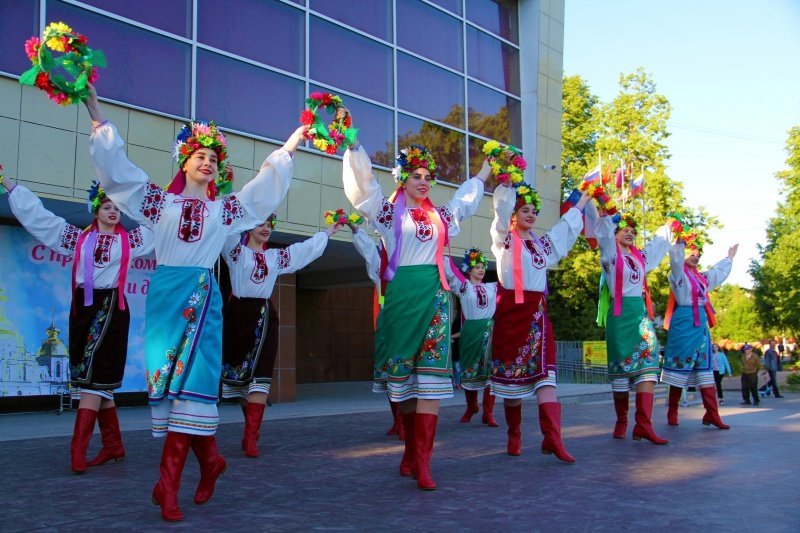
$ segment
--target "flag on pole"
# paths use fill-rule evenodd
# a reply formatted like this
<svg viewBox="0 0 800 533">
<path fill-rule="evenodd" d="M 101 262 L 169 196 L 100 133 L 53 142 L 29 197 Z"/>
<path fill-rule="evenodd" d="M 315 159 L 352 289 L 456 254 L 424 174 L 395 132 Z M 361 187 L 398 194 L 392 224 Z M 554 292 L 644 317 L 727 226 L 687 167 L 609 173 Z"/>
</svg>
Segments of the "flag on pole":
<svg viewBox="0 0 800 533">
<path fill-rule="evenodd" d="M 634 197 L 642 193 L 644 189 L 644 174 L 642 174 L 631 183 L 630 197 Z"/>
<path fill-rule="evenodd" d="M 595 209 L 591 200 L 586 206 L 585 211 L 583 228 L 581 232 L 585 237 L 590 247 L 594 249 L 598 246 L 595 229 L 595 222 L 590 224 L 590 220 L 597 220 L 596 209 Z M 574 189 L 567 199 L 563 201 L 560 211 L 561 216 L 562 216 L 573 207 L 575 207 L 583 194 L 578 189 Z M 587 214 L 591 211 L 595 214 L 594 219 L 590 219 L 589 214 Z"/>
<path fill-rule="evenodd" d="M 622 167 L 618 167 L 616 171 L 615 178 L 615 185 L 617 189 L 621 189 L 623 185 L 624 175 L 624 173 Z"/>
<path fill-rule="evenodd" d="M 603 170 L 602 175 L 602 185 L 607 185 L 611 182 L 612 176 L 612 167 L 613 166 L 609 165 Z"/>
<path fill-rule="evenodd" d="M 589 184 L 599 182 L 601 179 L 601 169 L 599 164 L 598 166 L 586 173 L 583 178 L 583 182 Z"/>
</svg>

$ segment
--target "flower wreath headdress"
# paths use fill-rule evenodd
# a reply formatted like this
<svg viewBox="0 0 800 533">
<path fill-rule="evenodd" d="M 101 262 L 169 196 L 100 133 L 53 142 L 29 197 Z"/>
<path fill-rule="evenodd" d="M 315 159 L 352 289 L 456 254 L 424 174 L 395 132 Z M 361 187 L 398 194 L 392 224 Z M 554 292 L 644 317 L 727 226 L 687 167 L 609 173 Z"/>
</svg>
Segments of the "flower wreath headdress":
<svg viewBox="0 0 800 533">
<path fill-rule="evenodd" d="M 473 268 L 480 264 L 487 265 L 487 260 L 485 254 L 478 248 L 473 247 L 465 252 L 461 267 L 461 271 L 466 274 Z"/>
<path fill-rule="evenodd" d="M 637 223 L 632 214 L 619 212 L 613 216 L 612 220 L 615 225 L 615 232 L 627 227 L 629 227 L 637 231 Z"/>
<path fill-rule="evenodd" d="M 537 213 L 540 212 L 541 206 L 541 201 L 539 196 L 535 189 L 532 186 L 525 182 L 521 182 L 514 187 L 516 196 L 516 201 L 514 211 L 515 211 L 525 205 L 531 204 Z"/>
<path fill-rule="evenodd" d="M 277 217 L 276 213 L 271 213 L 267 219 L 266 218 L 266 222 L 269 224 L 270 228 L 274 229 L 276 227 L 277 221 Z"/>
<path fill-rule="evenodd" d="M 105 200 L 110 200 L 107 196 L 99 181 L 94 179 L 88 193 L 87 207 L 90 213 L 96 213 Z"/>
<path fill-rule="evenodd" d="M 403 184 L 415 169 L 420 168 L 425 168 L 429 170 L 431 174 L 431 185 L 435 184 L 436 174 L 436 163 L 434 157 L 422 146 L 413 144 L 407 148 L 401 150 L 396 157 L 396 165 L 392 171 L 392 173 L 396 182 Z"/>
<path fill-rule="evenodd" d="M 181 169 L 192 153 L 202 148 L 212 149 L 217 155 L 218 176 L 214 183 L 217 194 L 223 195 L 232 192 L 233 174 L 228 167 L 227 156 L 227 142 L 224 135 L 218 128 L 214 121 L 207 122 L 193 122 L 183 127 L 176 138 L 173 155 Z"/>
</svg>

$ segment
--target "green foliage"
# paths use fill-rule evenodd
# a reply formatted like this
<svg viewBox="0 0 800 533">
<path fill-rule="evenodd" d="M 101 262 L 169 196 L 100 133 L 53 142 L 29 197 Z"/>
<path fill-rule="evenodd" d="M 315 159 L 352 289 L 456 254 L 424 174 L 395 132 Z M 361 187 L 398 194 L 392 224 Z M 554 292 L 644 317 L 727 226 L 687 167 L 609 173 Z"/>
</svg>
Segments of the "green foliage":
<svg viewBox="0 0 800 533">
<path fill-rule="evenodd" d="M 741 362 L 741 352 L 737 351 L 724 351 L 730 365 L 733 376 L 740 376 L 742 367 Z"/>
<path fill-rule="evenodd" d="M 751 342 L 755 339 L 761 339 L 770 337 L 761 325 L 756 310 L 755 301 L 750 291 L 737 286 L 725 285 L 712 292 L 710 296 L 717 313 L 717 325 L 711 332 L 715 339 L 729 339 L 735 342 Z"/>
<path fill-rule="evenodd" d="M 800 385 L 800 374 L 796 373 L 792 373 L 787 376 L 786 382 L 787 384 L 796 385 Z"/>
<path fill-rule="evenodd" d="M 760 318 L 765 325 L 793 334 L 800 333 L 800 127 L 795 127 L 790 130 L 786 145 L 788 156 L 786 162 L 788 168 L 776 174 L 786 201 L 779 205 L 774 217 L 770 219 L 767 230 L 767 244 L 760 246 L 761 262 L 753 261 L 749 269 L 754 281 L 755 305 Z"/>
</svg>

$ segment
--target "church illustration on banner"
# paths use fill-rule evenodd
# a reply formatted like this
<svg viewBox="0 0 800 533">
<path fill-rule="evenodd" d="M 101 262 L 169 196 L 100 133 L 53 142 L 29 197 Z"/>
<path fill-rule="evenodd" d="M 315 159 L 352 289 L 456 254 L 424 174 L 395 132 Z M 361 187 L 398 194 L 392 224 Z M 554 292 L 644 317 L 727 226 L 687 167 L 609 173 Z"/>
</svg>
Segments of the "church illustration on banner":
<svg viewBox="0 0 800 533">
<path fill-rule="evenodd" d="M 25 349 L 24 340 L 8 317 L 5 307 L 6 297 L 0 288 L 0 396 L 51 395 L 68 390 L 69 384 L 69 359 L 67 347 L 59 337 L 60 330 L 52 320 L 45 332 L 45 336 L 36 354 L 29 352 Z"/>
</svg>

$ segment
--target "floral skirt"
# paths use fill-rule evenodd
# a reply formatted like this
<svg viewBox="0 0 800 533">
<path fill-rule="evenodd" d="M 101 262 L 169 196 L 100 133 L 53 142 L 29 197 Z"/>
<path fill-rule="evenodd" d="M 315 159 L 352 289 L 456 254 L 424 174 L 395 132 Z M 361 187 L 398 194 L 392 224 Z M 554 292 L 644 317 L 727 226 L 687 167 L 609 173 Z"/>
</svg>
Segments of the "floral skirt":
<svg viewBox="0 0 800 533">
<path fill-rule="evenodd" d="M 489 371 L 491 363 L 491 342 L 493 327 L 493 319 L 477 319 L 473 320 L 465 320 L 462 325 L 459 339 L 460 359 L 460 373 L 461 387 L 467 390 L 481 390 L 487 386 L 489 379 Z"/>
<path fill-rule="evenodd" d="M 668 333 L 663 366 L 665 370 L 677 372 L 712 371 L 711 360 L 711 344 L 706 311 L 703 307 L 699 307 L 699 326 L 694 326 L 694 315 L 692 306 L 679 306 L 675 308 Z"/>
<path fill-rule="evenodd" d="M 524 291 L 524 302 L 519 304 L 515 303 L 514 291 L 498 287 L 497 305 L 494 318 L 495 324 L 492 340 L 491 382 L 508 385 L 530 385 L 548 377 L 550 371 L 556 372 L 556 352 L 552 326 L 547 313 L 545 296 L 542 292 Z"/>
<path fill-rule="evenodd" d="M 171 400 L 186 400 L 217 404 L 221 368 L 222 334 L 221 296 L 215 279 L 209 269 L 197 267 L 176 267 L 159 265 L 152 277 L 146 304 L 146 341 L 145 352 L 148 393 L 151 405 L 162 401 L 165 397 Z"/>
<path fill-rule="evenodd" d="M 379 329 L 376 333 L 376 350 L 374 372 L 375 390 L 381 390 L 380 383 L 386 383 L 390 397 L 394 402 L 412 398 L 429 398 L 427 388 L 431 388 L 431 397 L 440 398 L 452 395 L 452 363 L 450 349 L 450 310 L 448 294 L 441 286 L 437 267 L 433 265 L 401 266 L 387 287 L 384 305 L 379 317 Z"/>
<path fill-rule="evenodd" d="M 122 382 L 126 361 L 130 316 L 127 300 L 123 311 L 118 308 L 118 289 L 114 288 L 93 290 L 93 303 L 89 306 L 84 306 L 84 287 L 77 287 L 73 296 L 73 309 L 69 321 L 69 349 L 71 382 L 85 389 L 102 391 L 118 389 Z"/>
<path fill-rule="evenodd" d="M 606 324 L 606 338 L 608 358 L 608 370 L 609 378 L 630 378 L 646 374 L 659 374 L 658 345 L 653 324 L 646 313 L 644 301 L 641 297 L 623 297 L 622 312 L 618 317 L 613 315 L 613 299 L 609 306 Z"/>
<path fill-rule="evenodd" d="M 224 305 L 223 318 L 223 352 L 222 383 L 229 385 L 240 386 L 249 384 L 253 381 L 271 382 L 278 346 L 279 321 L 277 311 L 271 300 L 260 298 L 238 298 L 234 296 Z"/>
</svg>

